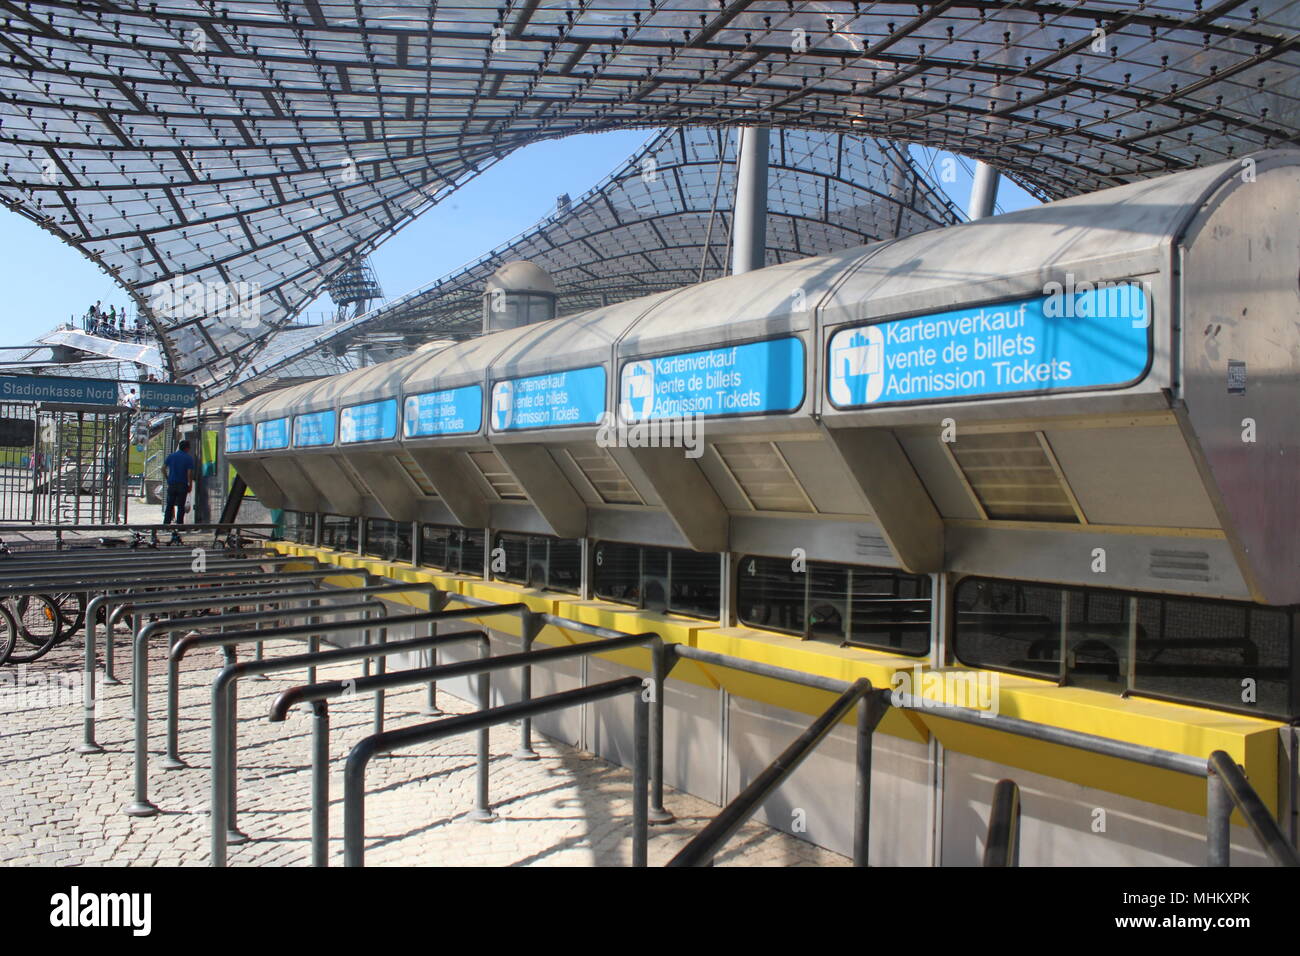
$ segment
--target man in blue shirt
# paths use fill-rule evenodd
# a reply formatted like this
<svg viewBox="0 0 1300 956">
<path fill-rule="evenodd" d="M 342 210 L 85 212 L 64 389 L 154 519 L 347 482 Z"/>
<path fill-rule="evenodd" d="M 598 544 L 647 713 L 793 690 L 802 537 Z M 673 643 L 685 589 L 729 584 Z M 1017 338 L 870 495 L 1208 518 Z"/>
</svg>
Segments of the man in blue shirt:
<svg viewBox="0 0 1300 956">
<path fill-rule="evenodd" d="M 193 483 L 196 466 L 195 460 L 189 452 L 189 441 L 181 441 L 178 449 L 166 458 L 164 464 L 167 487 L 164 524 L 183 524 L 187 498 Z"/>
</svg>

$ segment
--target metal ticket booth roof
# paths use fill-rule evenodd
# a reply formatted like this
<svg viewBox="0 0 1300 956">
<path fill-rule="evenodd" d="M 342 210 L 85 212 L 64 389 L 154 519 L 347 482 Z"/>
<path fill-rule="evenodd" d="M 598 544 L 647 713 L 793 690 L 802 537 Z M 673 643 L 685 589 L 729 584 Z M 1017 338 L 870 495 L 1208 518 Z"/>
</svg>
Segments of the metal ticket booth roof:
<svg viewBox="0 0 1300 956">
<path fill-rule="evenodd" d="M 1230 162 L 1067 199 L 1042 206 L 874 245 L 830 296 L 819 312 L 822 352 L 841 327 L 1043 296 L 1048 283 L 1115 281 L 1141 277 L 1148 292 L 1152 356 L 1149 371 L 1131 386 L 1083 395 L 1076 391 L 1015 397 L 985 396 L 975 400 L 918 402 L 888 407 L 837 409 L 822 391 L 817 398 L 828 425 L 921 423 L 936 421 L 937 410 L 959 408 L 964 419 L 987 419 L 1020 414 L 1075 414 L 1084 400 L 1117 412 L 1141 412 L 1169 407 L 1162 393 L 1172 380 L 1170 361 L 1177 292 L 1173 249 L 1189 220 L 1216 188 L 1243 172 L 1240 162 Z"/>
<path fill-rule="evenodd" d="M 485 389 L 490 396 L 496 382 L 595 368 L 604 369 L 604 393 L 601 412 L 613 413 L 617 399 L 613 358 L 616 342 L 646 313 L 661 304 L 687 294 L 688 290 L 673 290 L 590 310 L 536 325 L 531 335 L 519 338 L 495 357 L 487 371 Z M 570 426 L 558 425 L 509 431 L 490 429 L 492 442 L 496 444 L 538 440 L 543 434 L 549 442 L 569 438 L 588 439 L 601 424 L 598 420 Z"/>
<path fill-rule="evenodd" d="M 488 369 L 495 358 L 521 340 L 536 334 L 538 327 L 546 323 L 497 331 L 457 343 L 431 355 L 420 356 L 420 360 L 407 367 L 400 390 L 405 396 L 473 384 L 485 385 Z"/>
<path fill-rule="evenodd" d="M 708 434 L 723 435 L 741 432 L 811 430 L 812 400 L 818 379 L 814 323 L 818 303 L 826 297 L 851 266 L 862 258 L 867 247 L 859 247 L 828 255 L 789 262 L 738 275 L 724 277 L 683 290 L 679 295 L 657 302 L 617 343 L 613 388 L 617 399 L 624 367 L 629 362 L 793 337 L 801 341 L 804 355 L 804 385 L 802 402 L 787 411 L 709 415 Z"/>
</svg>

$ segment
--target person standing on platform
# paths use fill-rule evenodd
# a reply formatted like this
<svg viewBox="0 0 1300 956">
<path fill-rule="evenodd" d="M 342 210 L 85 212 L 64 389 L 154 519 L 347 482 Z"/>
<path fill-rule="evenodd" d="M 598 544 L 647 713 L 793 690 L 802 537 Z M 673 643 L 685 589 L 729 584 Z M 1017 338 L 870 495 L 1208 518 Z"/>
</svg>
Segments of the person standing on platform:
<svg viewBox="0 0 1300 956">
<path fill-rule="evenodd" d="M 196 465 L 193 457 L 189 452 L 189 441 L 181 441 L 177 450 L 166 458 L 164 464 L 167 482 L 167 492 L 164 516 L 164 524 L 183 524 L 187 497 L 192 487 Z"/>
</svg>

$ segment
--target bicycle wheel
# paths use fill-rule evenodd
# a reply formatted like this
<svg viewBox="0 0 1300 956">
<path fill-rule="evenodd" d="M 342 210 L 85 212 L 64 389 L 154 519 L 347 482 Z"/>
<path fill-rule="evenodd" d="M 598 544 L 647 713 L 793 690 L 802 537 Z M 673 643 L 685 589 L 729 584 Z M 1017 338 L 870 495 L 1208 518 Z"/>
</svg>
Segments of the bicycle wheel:
<svg viewBox="0 0 1300 956">
<path fill-rule="evenodd" d="M 105 606 L 101 605 L 96 614 L 96 623 L 99 625 L 105 625 L 108 613 Z M 128 611 L 118 617 L 118 623 L 125 625 L 129 627 L 133 627 L 134 621 L 133 615 Z"/>
<path fill-rule="evenodd" d="M 19 633 L 29 644 L 41 646 L 49 640 L 51 630 L 57 630 L 55 637 L 56 642 L 64 631 L 63 616 L 55 599 L 47 595 L 26 595 L 18 598 L 14 603 L 14 611 L 19 627 Z"/>
<path fill-rule="evenodd" d="M 6 606 L 0 603 L 0 666 L 9 660 L 17 640 L 18 634 L 17 624 Z"/>
<path fill-rule="evenodd" d="M 30 649 L 16 647 L 9 655 L 10 661 L 16 663 L 30 663 L 45 655 L 58 641 L 63 632 L 62 621 L 58 608 L 53 599 L 45 595 L 36 595 L 19 600 L 18 631 L 28 644 Z"/>
<path fill-rule="evenodd" d="M 54 595 L 55 602 L 58 606 L 63 623 L 63 640 L 80 630 L 84 622 L 84 613 L 83 594 L 79 592 L 62 592 Z"/>
</svg>

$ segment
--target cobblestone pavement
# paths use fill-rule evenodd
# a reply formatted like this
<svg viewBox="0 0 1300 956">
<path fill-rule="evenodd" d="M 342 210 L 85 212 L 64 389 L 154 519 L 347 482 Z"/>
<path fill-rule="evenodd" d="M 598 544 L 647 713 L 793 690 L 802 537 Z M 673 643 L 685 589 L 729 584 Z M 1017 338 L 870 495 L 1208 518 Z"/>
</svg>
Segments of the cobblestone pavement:
<svg viewBox="0 0 1300 956">
<path fill-rule="evenodd" d="M 181 677 L 181 752 L 192 769 L 166 772 L 158 767 L 165 732 L 164 654 L 153 652 L 150 687 L 150 796 L 162 812 L 146 819 L 126 816 L 132 777 L 128 634 L 116 635 L 117 674 L 125 683 L 102 688 L 97 736 L 106 753 L 84 757 L 72 749 L 80 739 L 82 635 L 77 635 L 34 664 L 0 668 L 0 865 L 206 865 L 208 861 L 209 719 L 210 686 L 220 660 L 216 651 L 200 651 L 188 658 Z M 507 724 L 492 730 L 491 791 L 498 820 L 487 824 L 467 819 L 475 798 L 474 737 L 461 737 L 372 760 L 367 776 L 366 865 L 625 865 L 630 862 L 631 771 L 545 738 L 534 739 L 539 761 L 520 761 L 510 756 L 518 741 L 518 727 Z M 284 724 L 271 724 L 265 717 L 275 693 L 304 681 L 301 671 L 241 682 L 239 701 L 239 827 L 253 839 L 229 848 L 230 866 L 306 865 L 309 861 L 310 719 L 307 707 L 298 707 Z M 717 865 L 847 865 L 847 859 L 751 821 L 717 858 Z M 331 865 L 342 865 L 342 758 L 371 729 L 372 698 L 360 697 L 331 704 Z M 663 865 L 718 809 L 691 795 L 668 791 L 665 802 L 678 822 L 651 829 L 650 865 Z M 424 689 L 417 688 L 387 695 L 388 728 L 423 722 Z M 359 663 L 319 670 L 319 680 L 358 676 Z M 471 711 L 467 704 L 440 691 L 439 703 L 448 714 Z M 291 653 L 292 645 L 268 646 L 268 654 Z M 60 679 L 73 686 L 49 687 Z"/>
</svg>

